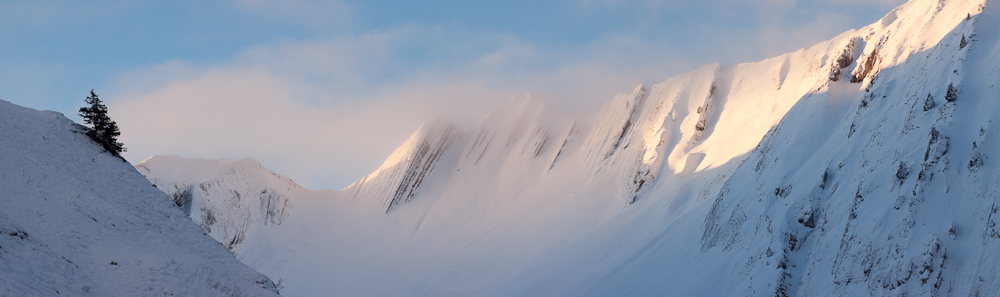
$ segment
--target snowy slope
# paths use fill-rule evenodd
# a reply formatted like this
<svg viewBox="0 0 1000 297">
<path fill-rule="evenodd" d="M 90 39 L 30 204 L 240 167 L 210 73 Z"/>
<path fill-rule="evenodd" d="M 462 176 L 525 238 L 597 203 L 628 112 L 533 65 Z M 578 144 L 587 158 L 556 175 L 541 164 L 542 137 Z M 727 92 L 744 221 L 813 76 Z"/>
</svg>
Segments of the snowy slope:
<svg viewBox="0 0 1000 297">
<path fill-rule="evenodd" d="M 191 221 L 127 163 L 103 151 L 85 135 L 83 128 L 58 113 L 25 108 L 0 100 L 0 171 L 0 262 L 0 296 L 277 296 L 275 287 L 269 279 L 241 263 Z"/>
<path fill-rule="evenodd" d="M 714 64 L 613 98 L 593 117 L 568 117 L 531 98 L 518 98 L 491 114 L 477 127 L 464 133 L 438 119 L 422 127 L 375 172 L 341 191 L 280 190 L 292 206 L 284 223 L 258 226 L 235 251 L 243 261 L 272 277 L 286 278 L 289 294 L 307 296 L 333 291 L 353 295 L 480 296 L 707 296 L 880 295 L 907 296 L 956 295 L 987 296 L 1000 294 L 1000 285 L 994 278 L 1000 268 L 996 212 L 1000 170 L 990 162 L 997 145 L 992 120 L 998 112 L 996 86 L 1000 75 L 1000 4 L 983 0 L 912 0 L 868 27 L 850 31 L 813 47 L 755 63 L 732 65 Z M 154 157 L 143 163 L 148 178 L 165 180 L 160 172 L 193 172 L 201 169 Z"/>
</svg>

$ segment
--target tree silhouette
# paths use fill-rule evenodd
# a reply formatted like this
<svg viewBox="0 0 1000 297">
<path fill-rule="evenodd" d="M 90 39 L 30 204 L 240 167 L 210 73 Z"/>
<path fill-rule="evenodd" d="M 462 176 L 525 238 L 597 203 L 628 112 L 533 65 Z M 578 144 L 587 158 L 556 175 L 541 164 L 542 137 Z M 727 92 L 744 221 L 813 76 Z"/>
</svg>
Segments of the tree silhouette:
<svg viewBox="0 0 1000 297">
<path fill-rule="evenodd" d="M 84 123 L 90 125 L 92 129 L 87 132 L 87 135 L 93 140 L 102 146 L 105 150 L 114 155 L 120 157 L 120 153 L 127 150 L 122 143 L 118 142 L 117 137 L 121 135 L 118 126 L 107 114 L 107 109 L 93 89 L 90 92 L 90 96 L 85 99 L 85 103 L 90 106 L 81 107 L 78 114 L 84 119 Z"/>
</svg>

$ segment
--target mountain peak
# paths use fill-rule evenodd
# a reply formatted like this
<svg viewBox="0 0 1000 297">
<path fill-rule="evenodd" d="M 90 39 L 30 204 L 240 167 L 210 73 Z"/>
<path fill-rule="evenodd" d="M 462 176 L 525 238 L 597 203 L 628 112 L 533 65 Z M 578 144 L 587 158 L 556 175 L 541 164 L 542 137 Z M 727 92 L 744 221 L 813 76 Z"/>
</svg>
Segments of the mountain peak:
<svg viewBox="0 0 1000 297">
<path fill-rule="evenodd" d="M 449 150 L 456 139 L 460 137 L 462 131 L 456 125 L 440 117 L 435 117 L 420 126 L 402 145 L 395 150 L 377 170 L 362 179 L 351 184 L 343 190 L 354 193 L 356 198 L 362 203 L 372 205 L 384 212 L 388 212 L 400 205 L 407 203 L 417 192 L 425 178 L 432 174 L 443 154 Z"/>
</svg>

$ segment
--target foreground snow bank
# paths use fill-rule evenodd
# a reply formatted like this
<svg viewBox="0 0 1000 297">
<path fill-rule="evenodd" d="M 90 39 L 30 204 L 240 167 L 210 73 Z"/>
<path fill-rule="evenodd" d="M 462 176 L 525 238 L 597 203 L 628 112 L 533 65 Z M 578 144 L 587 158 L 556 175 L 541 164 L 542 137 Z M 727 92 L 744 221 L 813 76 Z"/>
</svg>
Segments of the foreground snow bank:
<svg viewBox="0 0 1000 297">
<path fill-rule="evenodd" d="M 170 200 L 121 159 L 106 153 L 86 136 L 82 127 L 58 113 L 25 108 L 0 100 L 0 212 L 0 296 L 277 296 L 276 289 L 271 280 L 244 265 L 187 218 Z"/>
</svg>

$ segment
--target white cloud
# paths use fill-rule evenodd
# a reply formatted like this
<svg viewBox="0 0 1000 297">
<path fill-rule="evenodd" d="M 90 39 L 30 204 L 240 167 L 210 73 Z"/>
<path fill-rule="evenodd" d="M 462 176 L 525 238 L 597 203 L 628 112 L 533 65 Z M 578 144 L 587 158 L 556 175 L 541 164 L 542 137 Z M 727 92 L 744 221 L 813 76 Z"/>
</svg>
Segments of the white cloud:
<svg viewBox="0 0 1000 297">
<path fill-rule="evenodd" d="M 418 96 L 448 95 L 449 89 L 421 93 L 422 89 L 404 91 L 417 96 L 409 98 L 372 99 L 362 103 L 345 103 L 320 107 L 304 102 L 295 96 L 304 85 L 258 69 L 214 69 L 190 80 L 178 81 L 126 101 L 116 103 L 113 115 L 123 128 L 122 140 L 131 148 L 127 156 L 135 161 L 147 155 L 169 153 L 200 157 L 253 157 L 261 160 L 274 170 L 290 175 L 310 185 L 323 184 L 323 178 L 343 181 L 361 177 L 357 173 L 373 169 L 368 167 L 388 154 L 430 111 L 434 102 Z M 461 86 L 449 86 L 462 92 Z"/>
</svg>

